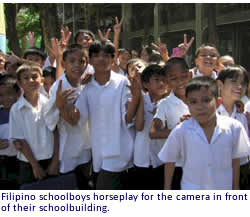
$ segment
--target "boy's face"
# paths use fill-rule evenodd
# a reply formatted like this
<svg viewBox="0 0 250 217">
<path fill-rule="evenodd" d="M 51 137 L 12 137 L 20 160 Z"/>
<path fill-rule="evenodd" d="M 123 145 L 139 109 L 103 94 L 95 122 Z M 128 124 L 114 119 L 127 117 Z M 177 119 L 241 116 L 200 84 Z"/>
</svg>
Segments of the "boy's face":
<svg viewBox="0 0 250 217">
<path fill-rule="evenodd" d="M 25 70 L 27 71 L 22 72 L 20 78 L 19 82 L 18 80 L 18 85 L 22 88 L 25 94 L 35 93 L 39 91 L 39 90 L 42 80 L 41 76 L 39 72 L 35 70 L 33 71 L 29 70 Z"/>
<path fill-rule="evenodd" d="M 130 52 L 124 51 L 126 52 L 121 53 L 119 56 L 120 65 L 125 68 L 126 68 L 127 64 L 131 57 L 132 56 L 128 53 Z"/>
<path fill-rule="evenodd" d="M 44 61 L 42 57 L 38 55 L 34 54 L 30 54 L 26 56 L 26 59 L 30 61 L 32 61 L 38 64 L 40 64 L 38 65 L 42 68 L 44 64 Z"/>
<path fill-rule="evenodd" d="M 165 94 L 166 92 L 166 77 L 161 75 L 154 75 L 150 78 L 149 82 L 144 82 L 143 84 L 146 89 L 147 89 L 150 94 L 157 96 L 161 96 Z"/>
<path fill-rule="evenodd" d="M 184 69 L 182 65 L 180 64 L 176 64 L 172 66 L 167 74 L 167 84 L 169 88 L 173 90 L 174 94 L 179 97 L 184 96 L 185 96 L 185 91 L 186 85 L 189 81 L 191 78 L 191 74 L 188 70 Z"/>
<path fill-rule="evenodd" d="M 46 76 L 48 77 L 44 77 L 44 82 L 43 83 L 44 89 L 45 89 L 48 94 L 51 87 L 55 81 L 55 79 L 50 76 Z"/>
<path fill-rule="evenodd" d="M 102 49 L 99 53 L 93 53 L 91 57 L 90 58 L 90 62 L 94 68 L 95 70 L 95 72 L 106 72 L 111 70 L 111 67 L 113 63 L 113 56 L 112 58 L 111 54 L 105 53 L 104 52 Z"/>
<path fill-rule="evenodd" d="M 140 58 L 146 62 L 149 62 L 149 54 L 148 54 L 146 49 L 144 49 L 141 51 L 141 55 Z"/>
<path fill-rule="evenodd" d="M 221 95 L 226 98 L 231 99 L 234 101 L 240 100 L 243 95 L 245 95 L 247 84 L 244 80 L 244 78 L 243 73 L 239 73 L 241 74 L 236 78 L 228 78 L 224 80 L 224 84 L 222 81 L 218 80 L 217 83 L 221 91 Z"/>
<path fill-rule="evenodd" d="M 91 36 L 86 33 L 80 33 L 78 37 L 77 36 L 77 40 L 76 43 L 80 45 L 84 48 L 90 49 L 89 48 L 90 46 L 93 42 L 93 40 Z"/>
<path fill-rule="evenodd" d="M 17 101 L 18 95 L 15 89 L 7 86 L 2 85 L 1 87 L 0 85 L 0 104 L 4 106 L 2 107 L 6 110 L 10 110 L 11 106 Z"/>
<path fill-rule="evenodd" d="M 74 82 L 78 83 L 87 66 L 87 58 L 84 56 L 83 56 L 82 52 L 78 51 L 74 51 L 73 53 L 69 53 L 64 62 L 63 60 L 63 67 L 65 68 L 65 72 L 67 76 L 67 78 L 70 82 Z"/>
<path fill-rule="evenodd" d="M 205 124 L 209 122 L 214 118 L 216 117 L 216 110 L 217 106 L 216 102 L 216 98 L 214 97 L 210 88 L 202 87 L 201 86 L 200 90 L 196 90 L 189 92 L 187 98 L 187 102 L 191 116 L 195 119 L 201 124 Z"/>
<path fill-rule="evenodd" d="M 225 57 L 221 57 L 218 61 L 216 65 L 216 69 L 218 73 L 219 74 L 222 69 L 229 66 L 233 66 L 235 64 L 234 59 L 228 56 L 223 56 Z"/>
<path fill-rule="evenodd" d="M 215 69 L 217 60 L 218 58 L 217 52 L 215 48 L 208 46 L 205 47 L 200 49 L 198 56 L 195 60 L 195 62 L 201 72 L 206 76 L 210 76 L 212 71 Z"/>
</svg>

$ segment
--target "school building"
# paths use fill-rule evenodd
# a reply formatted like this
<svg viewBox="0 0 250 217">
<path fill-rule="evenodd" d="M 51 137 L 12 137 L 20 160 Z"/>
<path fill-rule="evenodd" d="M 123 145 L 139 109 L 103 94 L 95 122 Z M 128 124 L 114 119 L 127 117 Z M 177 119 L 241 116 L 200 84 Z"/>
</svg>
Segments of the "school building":
<svg viewBox="0 0 250 217">
<path fill-rule="evenodd" d="M 70 27 L 74 34 L 79 28 L 86 28 L 92 30 L 95 34 L 98 28 L 104 31 L 113 26 L 115 22 L 114 17 L 124 18 L 123 23 L 123 27 L 121 35 L 121 43 L 120 47 L 133 48 L 139 50 L 142 45 L 149 44 L 155 40 L 159 35 L 163 42 L 167 43 L 170 52 L 174 47 L 183 42 L 183 34 L 186 33 L 189 39 L 194 35 L 195 41 L 191 51 L 193 56 L 196 47 L 208 41 L 209 34 L 216 36 L 216 44 L 222 56 L 228 54 L 233 56 L 238 64 L 241 64 L 250 70 L 250 63 L 249 59 L 250 53 L 250 4 L 225 3 L 217 4 L 187 3 L 189 4 L 161 3 L 140 3 L 128 4 L 124 3 L 104 4 L 90 3 L 88 4 L 58 4 L 58 11 L 59 17 L 64 23 Z"/>
</svg>

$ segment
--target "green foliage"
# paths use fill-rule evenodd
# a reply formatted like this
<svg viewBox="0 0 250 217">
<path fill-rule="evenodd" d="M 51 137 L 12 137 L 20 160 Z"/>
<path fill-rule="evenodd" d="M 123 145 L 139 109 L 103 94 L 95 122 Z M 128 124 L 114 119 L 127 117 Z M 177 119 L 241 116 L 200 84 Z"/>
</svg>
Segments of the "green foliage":
<svg viewBox="0 0 250 217">
<path fill-rule="evenodd" d="M 34 10 L 31 8 L 21 8 L 18 13 L 17 16 L 17 21 L 16 26 L 18 34 L 18 36 L 20 39 L 24 37 L 23 36 L 27 35 L 29 31 L 34 32 L 37 38 L 42 35 L 41 34 L 40 22 L 39 17 L 40 19 L 39 13 Z"/>
</svg>

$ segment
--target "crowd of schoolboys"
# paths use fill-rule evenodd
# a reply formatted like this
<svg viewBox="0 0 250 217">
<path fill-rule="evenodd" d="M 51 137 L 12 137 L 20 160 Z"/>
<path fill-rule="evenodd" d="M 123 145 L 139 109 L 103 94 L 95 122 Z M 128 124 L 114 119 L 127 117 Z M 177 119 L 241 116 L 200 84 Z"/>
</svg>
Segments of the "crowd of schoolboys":
<svg viewBox="0 0 250 217">
<path fill-rule="evenodd" d="M 48 51 L 48 57 L 39 49 L 32 46 L 25 51 L 23 58 L 12 55 L 0 54 L 0 176 L 2 188 L 17 189 L 28 183 L 35 183 L 39 180 L 49 180 L 55 177 L 60 178 L 68 174 L 74 174 L 77 181 L 77 189 L 134 189 L 150 190 L 173 189 L 250 189 L 249 146 L 250 102 L 248 102 L 249 90 L 249 74 L 243 66 L 236 65 L 232 56 L 220 56 L 215 46 L 210 44 L 202 44 L 195 52 L 195 67 L 190 70 L 187 53 L 192 44 L 194 37 L 188 42 L 184 34 L 184 42 L 174 49 L 172 54 L 168 53 L 167 46 L 158 39 L 157 43 L 143 47 L 140 52 L 119 47 L 119 37 L 122 23 L 115 19 L 113 44 L 108 38 L 111 29 L 104 35 L 99 31 L 100 40 L 96 40 L 94 34 L 87 30 L 79 30 L 75 36 L 73 44 L 69 45 L 71 33 L 67 27 L 61 27 L 61 40 L 51 39 L 51 46 Z"/>
</svg>

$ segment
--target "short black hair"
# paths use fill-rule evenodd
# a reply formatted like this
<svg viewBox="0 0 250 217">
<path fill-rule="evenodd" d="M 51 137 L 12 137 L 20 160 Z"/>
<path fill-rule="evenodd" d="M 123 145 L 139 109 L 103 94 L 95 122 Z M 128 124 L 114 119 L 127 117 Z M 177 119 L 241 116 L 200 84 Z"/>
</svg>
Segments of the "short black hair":
<svg viewBox="0 0 250 217">
<path fill-rule="evenodd" d="M 17 76 L 17 80 L 19 80 L 20 82 L 21 78 L 21 74 L 27 71 L 37 71 L 42 77 L 42 70 L 37 64 L 31 63 L 25 63 L 21 65 L 16 71 Z"/>
<path fill-rule="evenodd" d="M 164 76 L 166 75 L 164 69 L 163 71 L 162 67 L 157 64 L 152 64 L 148 66 L 142 71 L 141 76 L 141 81 L 147 83 L 149 82 L 151 77 L 156 76 Z"/>
<path fill-rule="evenodd" d="M 159 64 L 162 60 L 163 62 L 163 60 L 159 52 L 154 50 L 153 49 L 151 56 L 150 54 L 149 61 L 150 63 L 154 63 Z"/>
<path fill-rule="evenodd" d="M 223 68 L 219 74 L 219 77 L 218 75 L 217 80 L 219 80 L 224 83 L 226 79 L 230 79 L 234 78 L 237 79 L 240 73 L 243 73 L 244 79 L 244 84 L 245 82 L 246 86 L 248 86 L 249 80 L 249 78 L 247 70 L 242 66 L 238 65 L 233 65 L 235 66 L 230 66 Z"/>
<path fill-rule="evenodd" d="M 44 52 L 40 49 L 36 47 L 33 47 L 29 48 L 25 50 L 23 58 L 26 59 L 28 55 L 36 55 L 40 56 L 44 61 L 46 58 L 46 56 Z"/>
<path fill-rule="evenodd" d="M 83 29 L 79 29 L 81 30 L 78 30 L 76 34 L 74 40 L 76 44 L 78 39 L 78 38 L 80 34 L 84 34 L 84 33 L 88 35 L 92 38 L 93 42 L 95 40 L 95 36 L 93 32 L 89 30 Z"/>
<path fill-rule="evenodd" d="M 199 47 L 196 49 L 195 54 L 195 58 L 197 58 L 200 52 L 200 50 L 206 47 L 211 47 L 215 49 L 216 51 L 217 56 L 219 59 L 220 55 L 220 54 L 218 50 L 214 44 L 210 43 L 205 43 L 203 44 Z"/>
<path fill-rule="evenodd" d="M 201 77 L 197 77 L 191 80 L 186 86 L 186 92 L 185 94 L 187 98 L 188 96 L 188 94 L 193 91 L 196 91 L 201 89 L 201 87 L 210 88 L 211 91 L 213 95 L 217 100 L 218 96 L 218 88 L 215 80 L 209 77 L 203 76 Z"/>
<path fill-rule="evenodd" d="M 43 77 L 52 77 L 55 81 L 56 79 L 56 68 L 51 66 L 49 66 L 43 69 Z"/>
<path fill-rule="evenodd" d="M 113 59 L 115 55 L 115 47 L 113 43 L 109 41 L 103 41 L 95 40 L 91 45 L 89 49 L 89 57 L 91 58 L 94 52 L 95 53 L 99 53 L 100 51 L 104 51 L 104 53 L 109 54 L 110 54 Z"/>
<path fill-rule="evenodd" d="M 83 47 L 81 45 L 77 44 L 72 44 L 70 45 L 64 50 L 63 55 L 63 61 L 65 61 L 68 55 L 77 51 L 80 51 L 80 54 L 81 52 L 84 57 L 85 55 L 85 54 L 83 50 Z"/>
<path fill-rule="evenodd" d="M 167 76 L 169 71 L 172 67 L 172 66 L 177 64 L 182 65 L 183 69 L 188 72 L 189 72 L 189 69 L 187 64 L 184 58 L 180 57 L 172 57 L 174 58 L 170 58 L 166 63 L 163 68 Z"/>
<path fill-rule="evenodd" d="M 6 75 L 1 75 L 0 78 L 0 86 L 3 86 L 8 87 L 15 90 L 16 92 L 17 94 L 19 90 L 19 86 L 17 84 L 17 80 L 16 76 L 12 75 L 8 75 L 8 74 Z"/>
<path fill-rule="evenodd" d="M 131 56 L 131 50 L 130 50 L 126 48 L 121 48 L 119 49 L 118 50 L 118 56 L 123 53 L 128 52 Z"/>
</svg>

